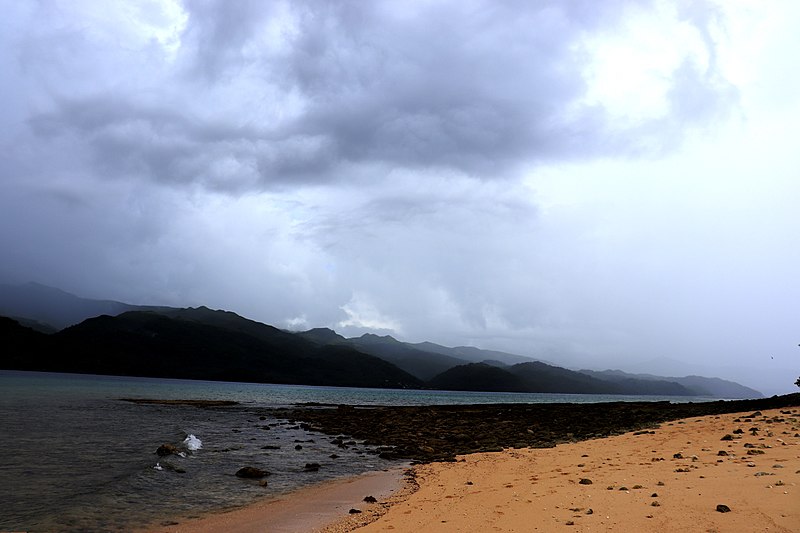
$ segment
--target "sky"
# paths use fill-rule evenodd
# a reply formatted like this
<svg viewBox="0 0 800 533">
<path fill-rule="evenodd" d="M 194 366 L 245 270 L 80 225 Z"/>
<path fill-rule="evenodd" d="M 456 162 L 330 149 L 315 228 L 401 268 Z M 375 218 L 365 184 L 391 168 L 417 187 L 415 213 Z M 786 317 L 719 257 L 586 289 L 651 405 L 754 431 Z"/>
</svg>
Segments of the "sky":
<svg viewBox="0 0 800 533">
<path fill-rule="evenodd" d="M 667 1 L 330 1 L 166 0 L 118 1 L 0 0 L 0 282 L 36 281 L 83 296 L 142 304 L 210 306 L 294 331 L 327 326 L 349 337 L 372 331 L 414 343 L 427 340 L 450 346 L 469 345 L 527 355 L 567 367 L 720 376 L 772 393 L 790 392 L 800 371 L 800 153 L 799 3 L 793 0 Z"/>
</svg>

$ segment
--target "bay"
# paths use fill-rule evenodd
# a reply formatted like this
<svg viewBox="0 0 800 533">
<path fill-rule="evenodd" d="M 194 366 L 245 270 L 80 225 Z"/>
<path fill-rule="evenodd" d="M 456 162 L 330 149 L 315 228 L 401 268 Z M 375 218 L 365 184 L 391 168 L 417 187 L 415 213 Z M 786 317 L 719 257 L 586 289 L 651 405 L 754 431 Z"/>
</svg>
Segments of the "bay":
<svg viewBox="0 0 800 533">
<path fill-rule="evenodd" d="M 614 401 L 705 401 L 709 398 L 595 395 L 463 392 L 353 388 L 214 382 L 27 372 L 0 371 L 0 530 L 53 531 L 126 531 L 144 524 L 167 524 L 174 520 L 247 504 L 258 498 L 278 496 L 312 483 L 396 465 L 377 456 L 374 449 L 359 443 L 343 449 L 330 442 L 330 437 L 310 432 L 274 416 L 274 409 L 302 404 L 399 405 L 443 405 L 497 403 L 588 403 Z M 120 398 L 230 400 L 239 405 L 208 408 L 180 405 L 142 405 L 124 401 Z M 270 472 L 266 486 L 234 476 L 242 466 L 255 466 Z M 156 456 L 156 449 L 165 442 L 185 449 L 185 456 Z M 319 471 L 305 471 L 306 463 L 320 463 Z"/>
</svg>

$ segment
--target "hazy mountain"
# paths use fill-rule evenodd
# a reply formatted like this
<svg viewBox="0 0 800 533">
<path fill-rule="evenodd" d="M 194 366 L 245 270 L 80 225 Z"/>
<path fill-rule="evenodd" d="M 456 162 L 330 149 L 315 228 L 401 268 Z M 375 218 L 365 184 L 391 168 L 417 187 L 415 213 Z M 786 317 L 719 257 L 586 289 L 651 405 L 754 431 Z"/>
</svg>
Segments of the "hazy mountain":
<svg viewBox="0 0 800 533">
<path fill-rule="evenodd" d="M 429 380 L 449 369 L 470 363 L 485 363 L 500 368 L 532 359 L 508 353 L 469 347 L 450 348 L 429 342 L 415 343 L 402 342 L 388 335 L 382 336 L 367 333 L 360 337 L 346 338 L 327 328 L 318 328 L 296 334 L 320 344 L 349 344 L 361 351 L 388 361 L 422 380 Z"/>
<path fill-rule="evenodd" d="M 421 379 L 426 381 L 451 368 L 465 364 L 465 360 L 445 355 L 419 350 L 406 343 L 400 342 L 390 336 L 379 336 L 371 334 L 366 334 L 360 337 L 347 340 L 360 351 L 371 354 L 394 364 L 400 368 Z"/>
<path fill-rule="evenodd" d="M 618 389 L 603 381 L 573 371 L 539 362 L 526 362 L 510 367 L 509 371 L 524 380 L 528 391 L 535 392 L 562 393 L 594 393 L 599 394 L 603 393 L 610 394 L 617 393 Z"/>
<path fill-rule="evenodd" d="M 718 378 L 710 378 L 698 376 L 672 377 L 664 377 L 647 374 L 632 374 L 617 370 L 594 371 L 581 369 L 581 373 L 611 382 L 623 383 L 633 379 L 646 382 L 659 380 L 677 383 L 692 391 L 693 395 L 732 399 L 753 398 L 764 397 L 759 391 L 736 383 Z"/>
<path fill-rule="evenodd" d="M 389 363 L 346 346 L 318 345 L 266 325 L 254 323 L 231 313 L 185 309 L 189 316 L 205 316 L 205 321 L 172 317 L 155 312 L 132 311 L 113 317 L 105 315 L 93 318 L 49 336 L 7 321 L 3 322 L 14 342 L 12 357 L 4 362 L 4 367 L 14 369 L 231 381 L 395 388 L 420 387 L 420 381 Z M 254 334 L 244 332 L 252 327 Z"/>
<path fill-rule="evenodd" d="M 761 397 L 759 392 L 734 382 L 697 376 L 667 378 L 646 374 L 630 374 L 619 371 L 572 371 L 519 355 L 464 346 L 451 348 L 429 342 L 405 343 L 392 337 L 368 334 L 348 339 L 327 328 L 318 328 L 298 333 L 290 333 L 227 311 L 215 311 L 205 307 L 181 308 L 138 306 L 110 300 L 94 300 L 79 297 L 57 289 L 34 283 L 14 286 L 0 284 L 0 314 L 10 316 L 36 333 L 49 333 L 103 315 L 103 320 L 79 328 L 80 334 L 72 332 L 34 339 L 29 333 L 15 332 L 16 339 L 44 346 L 51 342 L 58 347 L 45 358 L 37 358 L 32 364 L 46 363 L 54 371 L 56 366 L 67 371 L 69 366 L 114 369 L 113 361 L 87 363 L 82 352 L 97 352 L 89 338 L 93 335 L 103 338 L 104 328 L 97 329 L 97 324 L 105 324 L 121 336 L 118 340 L 106 339 L 107 348 L 122 352 L 141 350 L 150 342 L 120 326 L 134 321 L 130 316 L 119 322 L 107 322 L 110 317 L 133 311 L 148 311 L 173 321 L 163 323 L 164 334 L 171 333 L 171 343 L 153 343 L 164 357 L 175 359 L 179 352 L 189 359 L 192 355 L 184 350 L 185 346 L 194 345 L 208 367 L 200 373 L 228 376 L 212 379 L 240 379 L 262 381 L 270 378 L 283 382 L 322 383 L 327 378 L 283 371 L 284 354 L 308 358 L 327 354 L 326 363 L 319 366 L 330 372 L 332 382 L 340 384 L 353 382 L 353 376 L 346 377 L 358 360 L 369 367 L 380 363 L 387 377 L 392 369 L 403 373 L 391 378 L 401 386 L 420 386 L 430 380 L 438 386 L 475 390 L 483 384 L 509 391 L 523 383 L 524 390 L 540 392 L 565 392 L 674 395 L 680 394 L 732 398 Z M 267 362 L 255 358 L 256 379 L 246 373 L 243 361 L 251 359 L 251 350 L 265 350 Z M 210 340 L 208 346 L 199 346 L 196 339 L 180 340 L 175 336 L 178 330 Z M 166 372 L 188 374 L 189 370 L 170 367 L 166 361 L 152 367 Z M 238 354 L 226 370 L 223 355 L 229 351 Z M 67 344 L 76 356 L 75 361 L 63 360 Z M 230 349 L 216 341 L 230 336 L 232 344 Z M 151 372 L 129 361 L 126 368 L 136 367 L 136 372 Z M 329 365 L 336 361 L 344 365 L 341 373 Z M 465 365 L 469 368 L 447 372 Z M 176 350 L 170 357 L 168 346 Z M 506 371 L 513 379 L 496 371 Z M 127 348 L 123 339 L 131 340 Z M 212 364 L 214 357 L 223 358 Z M 79 349 L 80 342 L 87 344 Z"/>
<path fill-rule="evenodd" d="M 110 300 L 98 300 L 82 298 L 58 289 L 32 282 L 20 285 L 0 284 L 0 315 L 24 319 L 48 325 L 57 330 L 79 323 L 86 319 L 102 315 L 109 315 L 113 316 L 127 311 L 138 310 L 161 309 L 153 307 L 138 306 Z"/>
<path fill-rule="evenodd" d="M 430 380 L 427 384 L 432 388 L 440 390 L 476 391 L 511 392 L 530 392 L 525 382 L 519 377 L 506 370 L 483 363 L 470 363 L 449 369 Z"/>
<path fill-rule="evenodd" d="M 347 340 L 344 336 L 340 335 L 333 330 L 328 328 L 315 328 L 307 331 L 296 333 L 298 335 L 306 339 L 319 344 L 334 344 L 347 342 Z"/>
<path fill-rule="evenodd" d="M 422 351 L 441 354 L 456 358 L 464 361 L 478 363 L 486 361 L 494 361 L 509 365 L 532 361 L 536 359 L 520 355 L 497 351 L 481 349 L 469 346 L 446 347 L 428 341 L 408 345 Z"/>
<path fill-rule="evenodd" d="M 631 378 L 618 382 L 603 380 L 582 373 L 543 363 L 533 361 L 502 368 L 483 363 L 472 363 L 450 369 L 429 381 L 430 386 L 447 390 L 480 390 L 549 393 L 656 395 L 670 396 L 694 395 L 693 391 L 677 383 L 660 380 L 639 380 Z"/>
</svg>

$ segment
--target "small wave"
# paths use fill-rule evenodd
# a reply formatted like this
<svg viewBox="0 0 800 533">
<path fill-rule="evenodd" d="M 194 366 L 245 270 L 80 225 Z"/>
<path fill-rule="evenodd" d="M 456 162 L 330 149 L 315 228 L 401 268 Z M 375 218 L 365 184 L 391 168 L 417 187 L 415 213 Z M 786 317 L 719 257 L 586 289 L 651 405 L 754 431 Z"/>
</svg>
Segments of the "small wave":
<svg viewBox="0 0 800 533">
<path fill-rule="evenodd" d="M 159 464 L 161 463 L 157 463 L 153 468 L 154 470 L 161 471 L 163 470 L 163 467 Z"/>
<path fill-rule="evenodd" d="M 184 439 L 183 443 L 189 451 L 195 451 L 202 448 L 202 441 L 193 434 L 188 434 L 186 438 Z"/>
</svg>

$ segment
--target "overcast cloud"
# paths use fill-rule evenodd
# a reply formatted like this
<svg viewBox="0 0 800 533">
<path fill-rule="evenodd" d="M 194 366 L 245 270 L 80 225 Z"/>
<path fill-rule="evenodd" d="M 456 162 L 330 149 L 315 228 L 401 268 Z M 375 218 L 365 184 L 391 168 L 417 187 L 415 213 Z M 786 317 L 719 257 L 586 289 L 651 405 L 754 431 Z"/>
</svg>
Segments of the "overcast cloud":
<svg viewBox="0 0 800 533">
<path fill-rule="evenodd" d="M 273 325 L 298 329 L 327 326 L 349 335 L 375 330 L 408 340 L 508 350 L 569 366 L 719 375 L 771 392 L 788 391 L 800 369 L 800 250 L 798 243 L 800 186 L 796 126 L 800 121 L 800 76 L 794 70 L 800 11 L 792 0 L 759 2 L 562 1 L 542 2 L 332 2 L 194 1 L 90 2 L 0 2 L 0 247 L 0 282 L 38 281 L 85 296 L 141 303 L 224 308 Z"/>
</svg>

